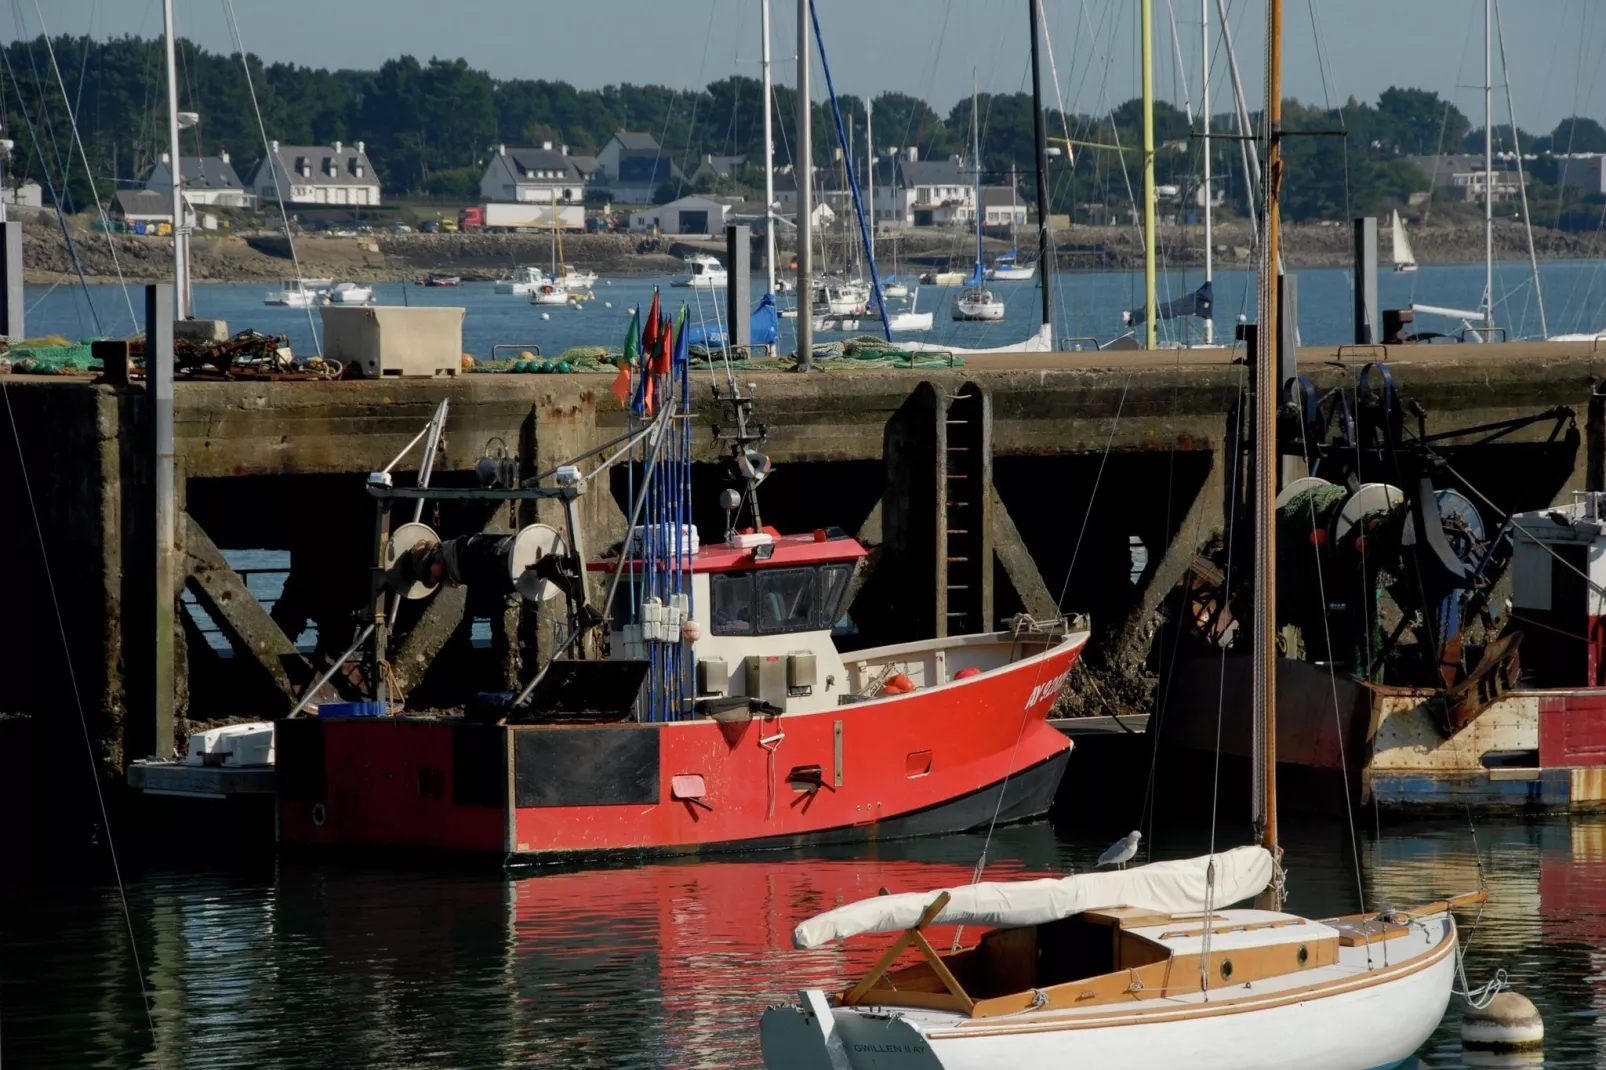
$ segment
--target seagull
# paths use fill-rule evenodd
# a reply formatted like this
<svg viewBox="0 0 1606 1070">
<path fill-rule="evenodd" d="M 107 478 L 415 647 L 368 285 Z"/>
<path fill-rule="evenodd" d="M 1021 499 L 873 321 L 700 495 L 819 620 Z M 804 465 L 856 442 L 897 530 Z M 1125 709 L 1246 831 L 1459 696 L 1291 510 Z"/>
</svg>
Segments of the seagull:
<svg viewBox="0 0 1606 1070">
<path fill-rule="evenodd" d="M 1123 870 L 1127 862 L 1131 860 L 1137 853 L 1141 832 L 1135 830 L 1127 836 L 1115 842 L 1099 857 L 1096 866 L 1102 867 L 1113 863 Z"/>
</svg>

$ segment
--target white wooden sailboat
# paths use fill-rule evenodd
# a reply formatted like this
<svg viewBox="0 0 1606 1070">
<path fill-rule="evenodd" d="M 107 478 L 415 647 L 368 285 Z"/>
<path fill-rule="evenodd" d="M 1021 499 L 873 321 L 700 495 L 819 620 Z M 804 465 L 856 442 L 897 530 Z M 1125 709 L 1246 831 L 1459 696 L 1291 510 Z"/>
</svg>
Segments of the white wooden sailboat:
<svg viewBox="0 0 1606 1070">
<path fill-rule="evenodd" d="M 940 892 L 882 896 L 841 907 L 798 925 L 793 943 L 804 949 L 863 932 L 904 932 L 856 985 L 837 993 L 803 992 L 799 1004 L 768 1009 L 761 1022 L 763 1057 L 770 1070 L 867 1070 L 891 1065 L 929 1070 L 1056 1067 L 1187 1068 L 1191 1070 L 1346 1070 L 1397 1065 L 1421 1047 L 1445 1013 L 1456 972 L 1456 932 L 1450 909 L 1480 899 L 1482 894 L 1387 915 L 1367 914 L 1316 921 L 1276 911 L 1223 906 L 1265 893 L 1277 875 L 1272 852 L 1253 845 L 1204 857 L 1060 879 L 976 884 Z M 939 954 L 923 935 L 928 925 L 998 926 L 971 948 Z M 892 961 L 913 947 L 922 961 L 888 972 Z"/>
<path fill-rule="evenodd" d="M 996 256 L 994 265 L 989 274 L 991 278 L 1001 281 L 1029 281 L 1035 277 L 1036 265 L 1029 263 L 1021 263 L 1019 259 L 1016 219 L 1017 203 L 1017 178 L 1013 165 L 1010 178 L 1011 196 L 1010 230 L 1012 246 L 1009 252 Z"/>
<path fill-rule="evenodd" d="M 949 890 L 877 897 L 831 910 L 796 926 L 793 945 L 804 949 L 866 932 L 903 932 L 856 984 L 838 992 L 804 991 L 797 1004 L 769 1008 L 760 1022 L 764 1057 L 769 1070 L 879 1070 L 883 1067 L 956 1070 L 1110 1067 L 1144 1070 L 1184 1066 L 1199 1070 L 1358 1070 L 1399 1065 L 1429 1038 L 1448 1006 L 1459 964 L 1454 908 L 1483 901 L 1482 891 L 1401 911 L 1384 910 L 1319 921 L 1284 912 L 1276 800 L 1276 435 L 1255 434 L 1255 610 L 1251 640 L 1256 686 L 1255 823 L 1260 843 L 1197 858 L 1059 879 L 975 884 Z M 1266 155 L 1255 378 L 1256 428 L 1276 427 L 1277 367 L 1280 142 L 1272 137 Z M 1281 0 L 1269 0 L 1269 129 L 1280 128 Z M 938 953 L 923 933 L 932 923 L 992 927 L 973 947 Z M 912 947 L 921 960 L 896 970 L 892 965 Z M 1253 896 L 1254 908 L 1232 906 Z"/>
<path fill-rule="evenodd" d="M 1417 271 L 1417 263 L 1398 210 L 1393 210 L 1391 217 L 1392 259 L 1394 271 L 1398 273 L 1408 273 Z"/>
</svg>

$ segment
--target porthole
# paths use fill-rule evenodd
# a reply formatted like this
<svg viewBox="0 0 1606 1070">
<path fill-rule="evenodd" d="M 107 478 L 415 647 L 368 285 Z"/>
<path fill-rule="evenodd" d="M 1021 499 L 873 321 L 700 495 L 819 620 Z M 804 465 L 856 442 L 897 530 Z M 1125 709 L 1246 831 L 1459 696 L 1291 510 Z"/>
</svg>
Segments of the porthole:
<svg viewBox="0 0 1606 1070">
<path fill-rule="evenodd" d="M 320 827 L 324 825 L 326 820 L 326 812 L 324 804 L 320 802 L 314 804 L 311 815 L 314 825 Z"/>
<path fill-rule="evenodd" d="M 1230 959 L 1223 959 L 1220 965 L 1220 976 L 1223 981 L 1229 981 L 1234 970 Z"/>
<path fill-rule="evenodd" d="M 1296 957 L 1298 965 L 1302 967 L 1306 966 L 1309 958 L 1308 946 L 1302 945 L 1298 948 Z"/>
</svg>

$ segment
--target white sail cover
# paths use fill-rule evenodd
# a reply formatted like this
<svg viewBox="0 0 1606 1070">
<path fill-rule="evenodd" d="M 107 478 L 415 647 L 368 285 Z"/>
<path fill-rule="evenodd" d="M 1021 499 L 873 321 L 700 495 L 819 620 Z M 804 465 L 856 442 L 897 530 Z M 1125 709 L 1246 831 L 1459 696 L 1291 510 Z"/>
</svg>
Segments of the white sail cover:
<svg viewBox="0 0 1606 1070">
<path fill-rule="evenodd" d="M 1167 913 L 1197 913 L 1225 907 L 1259 894 L 1271 881 L 1274 862 L 1265 847 L 1246 846 L 1215 854 L 1214 889 L 1209 889 L 1207 875 L 1212 856 L 1156 863 L 1124 870 L 1018 882 L 985 882 L 948 889 L 951 898 L 932 924 L 1012 927 L 1045 924 L 1086 910 L 1126 906 Z M 793 945 L 800 950 L 816 948 L 831 941 L 865 933 L 898 931 L 916 925 L 927 907 L 941 894 L 940 890 L 879 896 L 840 907 L 800 923 L 794 930 Z"/>
<path fill-rule="evenodd" d="M 927 342 L 909 341 L 888 343 L 887 348 L 911 352 L 933 352 L 950 353 L 961 356 L 1027 353 L 1045 353 L 1054 351 L 1052 328 L 1044 323 L 1031 337 L 1017 343 L 991 348 L 966 348 L 947 346 L 935 346 Z"/>
</svg>

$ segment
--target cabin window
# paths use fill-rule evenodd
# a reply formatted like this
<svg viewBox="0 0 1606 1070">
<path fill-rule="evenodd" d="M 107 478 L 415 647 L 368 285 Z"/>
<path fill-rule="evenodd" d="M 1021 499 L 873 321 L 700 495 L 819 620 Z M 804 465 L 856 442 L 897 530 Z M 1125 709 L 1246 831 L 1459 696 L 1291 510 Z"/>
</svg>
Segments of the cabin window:
<svg viewBox="0 0 1606 1070">
<path fill-rule="evenodd" d="M 764 634 L 793 632 L 820 627 L 817 620 L 818 591 L 816 583 L 816 568 L 764 570 L 758 573 L 759 633 Z"/>
<path fill-rule="evenodd" d="M 753 578 L 750 572 L 731 573 L 715 573 L 710 576 L 710 587 L 712 607 L 712 634 L 717 635 L 753 635 Z"/>
<path fill-rule="evenodd" d="M 827 565 L 821 571 L 821 628 L 832 628 L 842 616 L 845 608 L 842 602 L 854 569 L 851 564 Z"/>
</svg>

